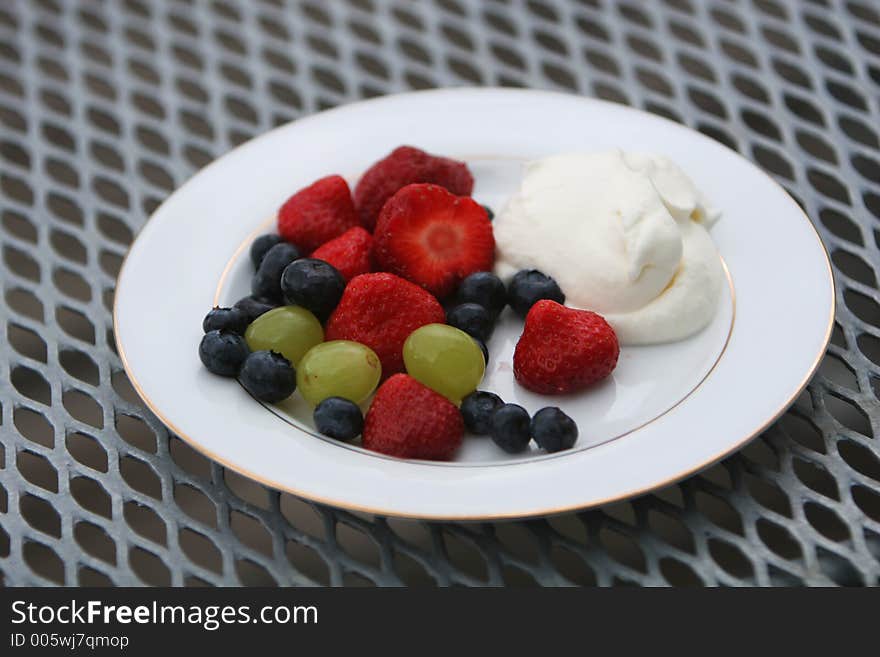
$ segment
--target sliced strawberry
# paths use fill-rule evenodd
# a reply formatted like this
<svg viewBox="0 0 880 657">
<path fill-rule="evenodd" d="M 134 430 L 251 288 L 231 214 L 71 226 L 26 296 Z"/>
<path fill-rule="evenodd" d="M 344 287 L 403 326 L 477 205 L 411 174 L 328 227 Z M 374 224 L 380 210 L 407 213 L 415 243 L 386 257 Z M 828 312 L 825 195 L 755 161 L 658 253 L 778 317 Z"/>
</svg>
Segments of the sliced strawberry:
<svg viewBox="0 0 880 657">
<path fill-rule="evenodd" d="M 400 146 L 383 159 L 376 162 L 362 175 L 355 188 L 355 204 L 360 215 L 362 224 L 369 230 L 373 230 L 379 214 L 386 201 L 404 186 L 414 183 L 433 183 L 441 186 L 458 195 L 470 195 L 473 188 L 473 178 L 465 163 L 448 158 L 436 156 L 411 146 Z"/>
<path fill-rule="evenodd" d="M 348 185 L 344 179 L 336 174 L 321 179 L 297 192 L 286 201 L 279 211 L 277 220 L 279 233 L 287 241 L 292 243 L 304 252 L 312 251 L 328 241 L 342 234 L 351 228 L 360 224 Z"/>
<path fill-rule="evenodd" d="M 492 270 L 495 244 L 491 223 L 485 209 L 469 197 L 456 196 L 440 186 L 431 184 L 413 184 L 405 187 L 388 200 L 381 212 L 374 235 L 376 260 L 380 269 L 394 273 L 423 287 L 439 298 L 443 298 L 454 291 L 463 278 L 475 272 Z"/>
<path fill-rule="evenodd" d="M 373 271 L 373 238 L 364 228 L 357 226 L 350 229 L 341 235 L 325 243 L 314 252 L 311 257 L 325 261 L 334 266 L 347 281 L 361 274 Z"/>
</svg>

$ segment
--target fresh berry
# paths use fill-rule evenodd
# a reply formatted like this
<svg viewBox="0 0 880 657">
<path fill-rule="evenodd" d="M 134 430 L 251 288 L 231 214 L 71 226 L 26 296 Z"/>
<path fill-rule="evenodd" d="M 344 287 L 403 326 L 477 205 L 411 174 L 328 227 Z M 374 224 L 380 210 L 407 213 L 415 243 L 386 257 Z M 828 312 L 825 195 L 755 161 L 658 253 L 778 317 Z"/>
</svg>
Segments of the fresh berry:
<svg viewBox="0 0 880 657">
<path fill-rule="evenodd" d="M 335 439 L 347 442 L 352 440 L 362 433 L 364 422 L 363 415 L 358 405 L 347 399 L 339 397 L 328 397 L 319 403 L 314 410 L 313 417 L 317 430 L 321 433 Z"/>
<path fill-rule="evenodd" d="M 488 366 L 489 360 L 489 354 L 488 349 L 486 343 L 482 340 L 475 338 L 473 338 L 476 343 L 480 349 L 483 355 L 486 366 Z"/>
<path fill-rule="evenodd" d="M 297 366 L 297 386 L 302 397 L 312 404 L 318 404 L 326 398 L 339 397 L 358 403 L 365 401 L 376 388 L 381 378 L 381 366 L 378 356 L 368 347 L 360 343 L 346 340 L 333 340 L 315 345 L 302 358 Z"/>
<path fill-rule="evenodd" d="M 307 309 L 296 306 L 281 306 L 262 315 L 249 325 L 245 333 L 245 339 L 251 351 L 273 351 L 282 355 L 296 367 L 299 363 L 301 358 L 313 347 L 323 341 L 324 333 L 319 320 Z"/>
<path fill-rule="evenodd" d="M 386 201 L 404 186 L 414 183 L 432 183 L 442 186 L 454 194 L 464 196 L 470 195 L 473 188 L 473 178 L 465 163 L 447 158 L 431 155 L 419 149 L 409 146 L 400 146 L 383 159 L 373 164 L 362 176 L 355 187 L 354 198 L 363 226 L 369 230 L 373 230 L 380 212 Z"/>
<path fill-rule="evenodd" d="M 281 278 L 281 287 L 283 295 L 289 303 L 299 305 L 311 311 L 322 321 L 327 319 L 340 300 L 346 285 L 342 275 L 329 263 L 312 258 L 303 258 L 293 262 L 284 271 Z"/>
<path fill-rule="evenodd" d="M 563 304 L 565 300 L 565 296 L 554 279 L 537 270 L 521 270 L 513 277 L 508 290 L 508 301 L 511 307 L 519 316 L 524 318 L 535 303 L 540 300 L 547 299 Z"/>
<path fill-rule="evenodd" d="M 358 275 L 373 271 L 373 238 L 366 230 L 358 226 L 350 229 L 341 235 L 325 243 L 314 252 L 310 257 L 327 262 L 336 268 L 347 282 Z"/>
<path fill-rule="evenodd" d="M 514 404 L 502 404 L 491 415 L 491 430 L 490 434 L 494 442 L 505 451 L 509 453 L 519 453 L 526 449 L 530 440 L 530 420 L 528 412 L 521 406 Z"/>
<path fill-rule="evenodd" d="M 228 330 L 234 333 L 243 334 L 250 321 L 249 317 L 246 312 L 238 308 L 228 308 L 214 307 L 206 316 L 203 321 L 203 329 L 206 333 L 212 330 Z"/>
<path fill-rule="evenodd" d="M 270 403 L 276 403 L 282 401 L 291 395 L 296 387 L 296 378 L 295 371 L 288 360 L 278 353 L 267 351 L 258 351 L 250 353 L 244 362 L 239 373 L 239 381 L 244 388 L 258 400 Z"/>
<path fill-rule="evenodd" d="M 283 241 L 270 248 L 266 253 L 252 280 L 252 295 L 275 301 L 280 301 L 282 297 L 281 286 L 281 276 L 285 268 L 291 263 L 300 257 L 300 251 L 294 246 Z"/>
<path fill-rule="evenodd" d="M 204 335 L 199 346 L 199 355 L 202 362 L 209 371 L 220 376 L 233 377 L 237 375 L 242 364 L 249 352 L 247 345 L 240 335 L 229 331 L 211 330 Z"/>
<path fill-rule="evenodd" d="M 426 324 L 443 322 L 445 318 L 443 308 L 432 295 L 416 285 L 390 273 L 372 273 L 355 277 L 348 284 L 339 303 L 326 324 L 326 340 L 352 340 L 363 344 L 373 349 L 380 359 L 384 378 L 404 370 L 402 351 L 404 342 L 414 330 Z"/>
<path fill-rule="evenodd" d="M 447 323 L 463 331 L 473 337 L 482 340 L 488 339 L 493 329 L 493 317 L 487 309 L 477 303 L 464 303 L 451 308 L 447 313 Z"/>
<path fill-rule="evenodd" d="M 469 197 L 456 196 L 440 186 L 431 184 L 414 184 L 403 188 L 387 201 L 380 214 L 375 231 L 375 254 L 378 266 L 420 285 L 439 298 L 443 298 L 452 292 L 464 278 L 475 272 L 492 269 L 495 244 L 491 225 L 483 209 Z"/>
<path fill-rule="evenodd" d="M 576 443 L 578 436 L 578 428 L 573 419 L 556 407 L 546 407 L 539 410 L 533 417 L 531 421 L 531 433 L 539 447 L 550 453 L 570 449 Z"/>
<path fill-rule="evenodd" d="M 277 244 L 281 243 L 283 240 L 280 235 L 272 233 L 263 235 L 255 239 L 252 244 L 250 250 L 250 256 L 255 269 L 259 268 L 260 264 L 268 250 Z"/>
<path fill-rule="evenodd" d="M 532 391 L 544 394 L 562 394 L 577 391 L 608 376 L 616 366 L 619 354 L 619 345 L 616 335 L 610 325 L 599 315 L 589 311 L 568 308 L 550 300 L 541 300 L 534 305 L 526 317 L 524 329 L 515 349 L 513 364 L 515 377 L 520 384 Z"/>
<path fill-rule="evenodd" d="M 476 391 L 463 399 L 460 410 L 465 425 L 469 431 L 479 435 L 490 434 L 492 417 L 495 411 L 505 403 L 497 394 L 485 391 Z"/>
<path fill-rule="evenodd" d="M 333 175 L 321 179 L 299 191 L 288 199 L 280 209 L 278 215 L 278 229 L 281 236 L 286 240 L 296 245 L 305 252 L 312 252 L 326 242 L 341 235 L 351 228 L 360 224 L 347 182 L 340 176 Z"/>
<path fill-rule="evenodd" d="M 278 306 L 276 303 L 270 300 L 258 297 L 251 296 L 247 296 L 236 302 L 233 307 L 243 311 L 247 317 L 249 322 L 253 322 L 258 317 Z"/>
<path fill-rule="evenodd" d="M 422 326 L 411 333 L 403 347 L 403 356 L 407 373 L 421 383 L 446 397 L 456 404 L 460 403 L 463 397 L 474 391 L 481 381 L 485 371 L 486 362 L 476 342 L 468 335 L 459 329 L 448 325 L 435 323 Z"/>
<path fill-rule="evenodd" d="M 494 213 L 490 206 L 483 204 L 482 206 L 486 212 L 488 218 L 491 222 L 494 218 Z"/>
<path fill-rule="evenodd" d="M 431 390 L 406 374 L 396 374 L 387 380 L 378 390 L 366 415 L 362 440 L 364 447 L 387 455 L 403 458 L 438 460 L 449 460 L 460 445 L 463 437 L 463 421 L 459 410 L 443 396 Z"/>
<path fill-rule="evenodd" d="M 460 283 L 455 296 L 457 303 L 476 303 L 487 309 L 494 317 L 498 316 L 507 304 L 507 291 L 502 280 L 492 273 L 483 271 L 474 273 L 468 276 Z"/>
</svg>

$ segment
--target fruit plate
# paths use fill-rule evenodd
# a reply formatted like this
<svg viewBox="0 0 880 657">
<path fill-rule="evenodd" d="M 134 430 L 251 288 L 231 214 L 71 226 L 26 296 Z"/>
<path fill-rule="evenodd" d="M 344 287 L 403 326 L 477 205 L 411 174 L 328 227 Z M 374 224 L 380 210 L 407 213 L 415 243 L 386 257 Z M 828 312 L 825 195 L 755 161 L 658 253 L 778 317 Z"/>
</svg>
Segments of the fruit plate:
<svg viewBox="0 0 880 657">
<path fill-rule="evenodd" d="M 518 518 L 559 513 L 627 498 L 673 482 L 706 467 L 746 444 L 777 418 L 796 398 L 816 370 L 830 337 L 834 313 L 833 279 L 827 254 L 809 219 L 779 185 L 743 157 L 706 137 L 667 120 L 615 104 L 558 93 L 507 89 L 447 89 L 389 96 L 340 107 L 282 126 L 241 146 L 205 168 L 169 197 L 149 220 L 129 252 L 118 280 L 114 313 L 117 348 L 127 374 L 148 407 L 177 435 L 221 464 L 272 487 L 329 505 L 383 515 L 455 520 Z M 487 439 L 468 435 L 455 461 L 443 463 L 395 459 L 319 436 L 311 427 L 310 412 L 298 395 L 279 405 L 262 406 L 233 381 L 208 374 L 197 357 L 201 320 L 212 304 L 229 305 L 249 292 L 248 243 L 270 228 L 276 208 L 293 192 L 325 174 L 339 173 L 353 182 L 365 168 L 401 143 L 467 161 L 476 179 L 474 198 L 498 210 L 519 182 L 521 162 L 553 153 L 614 148 L 661 153 L 676 161 L 724 214 L 710 232 L 724 261 L 728 280 L 714 321 L 698 335 L 672 344 L 622 348 L 619 366 L 608 380 L 581 394 L 548 398 L 525 391 L 513 380 L 512 355 L 522 324 L 506 310 L 489 344 L 491 359 L 482 387 L 533 411 L 556 404 L 577 421 L 581 437 L 573 450 L 550 455 L 535 451 L 508 457 Z"/>
</svg>

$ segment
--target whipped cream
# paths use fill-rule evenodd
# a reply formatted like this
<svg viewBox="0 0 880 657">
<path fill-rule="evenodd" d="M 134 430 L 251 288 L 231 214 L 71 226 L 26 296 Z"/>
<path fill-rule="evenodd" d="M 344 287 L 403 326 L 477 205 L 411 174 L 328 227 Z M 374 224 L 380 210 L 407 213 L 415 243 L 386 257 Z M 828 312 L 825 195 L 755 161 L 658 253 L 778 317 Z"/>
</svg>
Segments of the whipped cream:
<svg viewBox="0 0 880 657">
<path fill-rule="evenodd" d="M 663 156 L 615 151 L 555 155 L 526 164 L 521 187 L 493 221 L 497 252 L 496 272 L 504 279 L 525 268 L 537 269 L 555 278 L 566 296 L 566 305 L 601 313 L 615 330 L 622 344 L 649 344 L 683 339 L 708 325 L 716 310 L 724 279 L 721 262 L 707 229 L 721 217 L 678 166 Z"/>
</svg>

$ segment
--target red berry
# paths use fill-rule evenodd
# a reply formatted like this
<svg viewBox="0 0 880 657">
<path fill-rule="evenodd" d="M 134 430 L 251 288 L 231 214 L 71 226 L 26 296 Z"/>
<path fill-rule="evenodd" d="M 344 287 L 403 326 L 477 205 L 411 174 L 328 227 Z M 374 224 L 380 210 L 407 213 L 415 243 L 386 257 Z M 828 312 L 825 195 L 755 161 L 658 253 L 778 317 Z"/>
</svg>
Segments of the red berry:
<svg viewBox="0 0 880 657">
<path fill-rule="evenodd" d="M 345 339 L 359 342 L 371 348 L 380 357 L 383 378 L 404 371 L 402 352 L 403 344 L 412 331 L 426 324 L 445 322 L 445 314 L 441 305 L 432 295 L 416 285 L 390 273 L 371 273 L 355 277 L 348 284 L 339 303 L 327 322 L 325 333 L 325 340 Z"/>
<path fill-rule="evenodd" d="M 363 226 L 372 231 L 384 203 L 401 188 L 412 183 L 435 183 L 458 195 L 470 195 L 473 188 L 473 178 L 465 163 L 447 158 L 432 155 L 411 146 L 400 146 L 383 159 L 376 162 L 362 175 L 355 188 L 354 198 Z"/>
<path fill-rule="evenodd" d="M 359 226 L 350 229 L 341 235 L 325 243 L 311 254 L 312 258 L 319 259 L 329 263 L 337 269 L 347 281 L 361 274 L 368 273 L 373 270 L 373 238 L 367 231 Z"/>
<path fill-rule="evenodd" d="M 525 319 L 525 327 L 514 352 L 514 373 L 517 381 L 527 389 L 544 394 L 562 394 L 577 391 L 606 377 L 615 369 L 619 354 L 619 345 L 614 329 L 599 315 L 589 311 L 568 308 L 550 300 L 540 300 L 532 306 Z"/>
<path fill-rule="evenodd" d="M 468 197 L 456 196 L 440 186 L 429 184 L 414 184 L 406 186 L 389 199 L 383 208 L 374 233 L 377 264 L 383 270 L 389 271 L 420 285 L 439 298 L 443 298 L 454 291 L 462 279 L 475 272 L 492 270 L 495 244 L 491 223 L 484 208 Z"/>
<path fill-rule="evenodd" d="M 440 460 L 449 460 L 462 442 L 464 427 L 461 415 L 457 407 L 441 395 L 428 388 L 406 374 L 396 374 L 380 386 L 366 415 L 362 437 L 363 447 L 388 455 L 401 458 Z"/>
<path fill-rule="evenodd" d="M 278 212 L 278 231 L 285 240 L 294 244 L 304 252 L 312 251 L 331 239 L 339 236 L 351 228 L 360 224 L 348 185 L 344 179 L 336 174 L 321 179 L 297 192 L 286 201 Z"/>
</svg>

